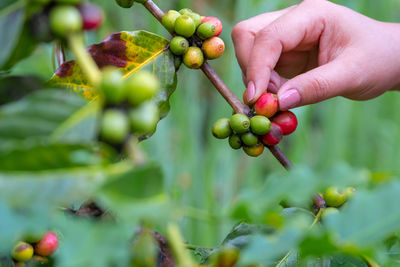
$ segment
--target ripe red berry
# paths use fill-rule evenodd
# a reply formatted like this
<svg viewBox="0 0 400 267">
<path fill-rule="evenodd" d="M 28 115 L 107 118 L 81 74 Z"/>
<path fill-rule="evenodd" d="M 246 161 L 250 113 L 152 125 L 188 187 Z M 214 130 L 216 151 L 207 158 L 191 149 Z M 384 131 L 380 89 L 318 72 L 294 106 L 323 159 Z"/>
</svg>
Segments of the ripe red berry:
<svg viewBox="0 0 400 267">
<path fill-rule="evenodd" d="M 262 137 L 262 140 L 265 145 L 272 146 L 279 144 L 280 140 L 281 142 L 282 136 L 283 136 L 281 127 L 277 124 L 273 122 L 272 121 L 270 131 Z"/>
<path fill-rule="evenodd" d="M 255 104 L 254 107 L 256 114 L 266 116 L 264 117 L 270 118 L 275 115 L 279 108 L 278 99 L 276 94 L 269 93 L 265 93 L 260 96 L 260 97 Z"/>
<path fill-rule="evenodd" d="M 35 246 L 35 253 L 42 256 L 48 256 L 54 253 L 57 249 L 59 244 L 57 235 L 53 232 L 50 231 L 45 234 L 45 235 Z"/>
<path fill-rule="evenodd" d="M 83 3 L 78 6 L 78 9 L 82 17 L 83 25 L 83 29 L 86 30 L 92 30 L 97 28 L 101 25 L 103 17 L 103 15 L 102 11 L 97 5 L 89 3 Z"/>
<path fill-rule="evenodd" d="M 216 31 L 214 35 L 214 36 L 218 37 L 221 33 L 223 29 L 222 23 L 218 18 L 214 17 L 205 17 L 204 19 L 203 17 L 202 23 L 209 22 L 210 22 L 215 25 Z"/>
<path fill-rule="evenodd" d="M 285 111 L 277 114 L 272 120 L 274 122 L 280 126 L 282 130 L 283 135 L 288 135 L 292 133 L 296 130 L 298 123 L 296 115 L 290 111 Z"/>
</svg>

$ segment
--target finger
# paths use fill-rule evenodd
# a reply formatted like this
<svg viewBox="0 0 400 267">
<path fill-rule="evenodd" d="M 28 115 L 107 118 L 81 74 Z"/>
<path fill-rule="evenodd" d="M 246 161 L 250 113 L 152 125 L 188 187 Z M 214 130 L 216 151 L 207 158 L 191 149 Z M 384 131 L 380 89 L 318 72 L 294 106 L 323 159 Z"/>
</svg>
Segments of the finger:
<svg viewBox="0 0 400 267">
<path fill-rule="evenodd" d="M 343 95 L 361 88 L 363 82 L 357 77 L 361 77 L 358 72 L 358 68 L 354 66 L 354 68 L 350 62 L 345 62 L 339 59 L 337 59 L 327 64 L 326 64 L 300 75 L 286 82 L 280 89 L 278 93 L 278 98 L 281 111 L 296 107 L 319 102 L 337 96 Z M 342 67 L 346 65 L 346 70 Z"/>
<path fill-rule="evenodd" d="M 299 7 L 282 16 L 257 33 L 248 63 L 246 74 L 247 80 L 254 83 L 255 89 L 255 94 L 253 98 L 248 100 L 249 104 L 255 102 L 259 97 L 268 87 L 271 72 L 275 67 L 282 53 L 290 51 L 294 49 L 303 49 L 307 47 L 311 47 L 318 43 L 321 34 L 324 28 L 324 24 L 319 14 L 315 15 L 309 11 L 307 15 L 304 14 L 305 10 Z"/>
</svg>

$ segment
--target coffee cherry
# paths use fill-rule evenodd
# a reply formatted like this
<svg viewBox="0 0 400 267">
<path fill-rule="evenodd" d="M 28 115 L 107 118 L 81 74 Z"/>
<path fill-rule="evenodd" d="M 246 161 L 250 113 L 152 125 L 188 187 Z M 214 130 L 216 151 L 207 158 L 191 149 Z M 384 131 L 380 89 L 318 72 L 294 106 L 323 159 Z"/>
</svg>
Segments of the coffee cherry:
<svg viewBox="0 0 400 267">
<path fill-rule="evenodd" d="M 189 47 L 189 43 L 185 38 L 180 36 L 177 36 L 173 38 L 170 43 L 170 49 L 172 53 L 178 56 L 182 55 L 186 53 Z"/>
<path fill-rule="evenodd" d="M 184 8 L 184 9 L 179 10 L 179 13 L 182 15 L 186 15 L 194 12 L 192 10 L 188 8 Z"/>
<path fill-rule="evenodd" d="M 239 252 L 237 249 L 233 248 L 222 248 L 218 253 L 218 254 L 215 259 L 215 260 L 211 265 L 211 267 L 231 267 L 235 266 L 239 258 Z"/>
<path fill-rule="evenodd" d="M 240 136 L 236 134 L 234 134 L 229 137 L 229 144 L 231 147 L 231 148 L 236 150 L 241 148 L 242 146 L 242 142 Z"/>
<path fill-rule="evenodd" d="M 216 59 L 223 55 L 223 54 L 225 50 L 225 45 L 223 40 L 218 37 L 214 37 L 210 38 L 203 42 L 202 49 L 206 58 L 211 60 Z"/>
<path fill-rule="evenodd" d="M 165 28 L 170 32 L 173 33 L 175 28 L 175 23 L 178 17 L 182 16 L 181 15 L 178 11 L 174 10 L 170 10 L 164 14 L 162 18 L 162 23 Z"/>
<path fill-rule="evenodd" d="M 282 130 L 279 125 L 273 122 L 271 124 L 270 131 L 262 137 L 262 141 L 265 145 L 272 146 L 279 144 L 283 136 L 282 131 Z"/>
<path fill-rule="evenodd" d="M 106 141 L 115 144 L 119 144 L 123 142 L 129 133 L 129 124 L 128 119 L 124 113 L 120 111 L 116 110 L 106 110 L 103 115 L 100 129 L 101 137 Z"/>
<path fill-rule="evenodd" d="M 186 15 L 179 16 L 176 20 L 174 29 L 177 34 L 188 38 L 192 36 L 195 32 L 196 31 L 196 27 L 194 22 L 191 17 L 190 17 Z"/>
<path fill-rule="evenodd" d="M 56 34 L 60 36 L 65 37 L 69 34 L 77 32 L 82 30 L 82 18 L 79 12 L 75 7 L 71 6 L 56 6 L 51 10 L 49 18 L 50 20 L 50 24 L 52 31 Z"/>
<path fill-rule="evenodd" d="M 128 100 L 131 104 L 135 106 L 139 105 L 144 102 L 151 99 L 158 93 L 160 85 L 159 81 L 155 75 L 151 72 L 142 70 L 137 73 L 131 78 L 125 81 L 125 88 L 127 95 Z"/>
<path fill-rule="evenodd" d="M 270 93 L 265 93 L 260 96 L 260 97 L 255 104 L 254 107 L 256 114 L 266 116 L 264 117 L 270 118 L 275 115 L 279 108 L 277 95 Z"/>
<path fill-rule="evenodd" d="M 196 28 L 201 24 L 201 17 L 198 13 L 192 12 L 191 13 L 187 13 L 184 15 L 190 16 L 188 17 L 192 18 L 193 21 L 195 25 L 195 29 Z"/>
<path fill-rule="evenodd" d="M 237 133 L 240 134 L 244 133 L 248 131 L 250 126 L 250 120 L 246 115 L 237 113 L 233 115 L 230 121 L 231 128 Z"/>
<path fill-rule="evenodd" d="M 337 208 L 331 207 L 327 207 L 329 208 L 324 209 L 322 213 L 322 220 L 323 220 L 330 216 L 330 215 L 339 213 L 339 210 Z"/>
<path fill-rule="evenodd" d="M 250 147 L 256 145 L 258 142 L 258 137 L 252 133 L 250 132 L 248 132 L 241 135 L 241 139 L 244 145 Z"/>
<path fill-rule="evenodd" d="M 288 135 L 292 133 L 296 130 L 298 123 L 296 115 L 290 111 L 282 111 L 284 112 L 279 112 L 272 120 L 280 126 L 284 135 Z"/>
<path fill-rule="evenodd" d="M 346 196 L 342 193 L 339 192 L 337 187 L 329 187 L 325 192 L 324 197 L 325 203 L 326 201 L 327 206 L 332 207 L 338 207 L 344 204 L 346 200 Z"/>
<path fill-rule="evenodd" d="M 203 65 L 204 61 L 204 57 L 202 52 L 200 48 L 196 47 L 189 47 L 188 51 L 184 54 L 183 59 L 183 63 L 189 68 L 194 69 L 198 69 Z"/>
<path fill-rule="evenodd" d="M 205 17 L 202 21 L 202 23 L 209 22 L 211 22 L 216 27 L 216 31 L 214 35 L 214 36 L 218 37 L 221 33 L 223 29 L 222 23 L 218 18 L 214 17 Z"/>
<path fill-rule="evenodd" d="M 207 23 L 202 23 L 197 29 L 196 34 L 200 39 L 205 40 L 211 37 L 213 37 L 216 31 L 216 30 L 215 26 L 211 23 L 209 22 L 205 22 Z"/>
<path fill-rule="evenodd" d="M 246 146 L 243 147 L 244 152 L 248 155 L 252 157 L 257 157 L 263 153 L 264 149 L 264 145 L 260 143 L 258 143 L 255 145 L 250 147 Z"/>
<path fill-rule="evenodd" d="M 83 29 L 86 30 L 92 30 L 100 27 L 101 24 L 103 19 L 103 13 L 102 11 L 97 5 L 89 3 L 84 3 L 80 5 L 79 4 L 78 9 L 81 15 L 83 22 Z"/>
<path fill-rule="evenodd" d="M 23 242 L 18 242 L 16 246 L 13 248 L 12 253 L 12 258 L 17 261 L 20 262 L 24 262 L 30 260 L 32 257 L 34 252 L 33 248 L 29 243 Z"/>
<path fill-rule="evenodd" d="M 116 104 L 122 102 L 126 96 L 122 73 L 121 73 L 117 67 L 108 66 L 103 69 L 102 74 L 102 79 L 100 85 L 100 87 L 104 95 L 106 103 Z"/>
<path fill-rule="evenodd" d="M 45 235 L 35 246 L 35 253 L 42 256 L 49 256 L 54 253 L 57 249 L 59 244 L 57 235 L 53 232 L 49 231 Z"/>
<path fill-rule="evenodd" d="M 259 135 L 263 135 L 269 132 L 271 127 L 271 123 L 269 119 L 265 117 L 260 115 L 256 115 L 250 119 L 250 123 L 251 131 L 255 134 Z"/>
<path fill-rule="evenodd" d="M 120 7 L 125 8 L 131 8 L 133 6 L 134 2 L 134 0 L 116 0 L 116 2 Z"/>
<path fill-rule="evenodd" d="M 160 118 L 159 115 L 159 111 L 157 105 L 152 102 L 148 101 L 136 108 L 131 110 L 129 114 L 129 117 L 131 128 L 135 133 L 140 134 L 149 134 L 155 131 L 155 129 Z"/>
<path fill-rule="evenodd" d="M 219 139 L 224 139 L 228 137 L 232 134 L 232 130 L 230 126 L 230 120 L 226 118 L 221 118 L 223 119 L 220 119 L 214 124 L 212 129 L 212 133 L 214 136 L 215 137 Z"/>
<path fill-rule="evenodd" d="M 347 200 L 353 196 L 355 194 L 356 190 L 354 187 L 348 187 L 343 190 L 343 194 L 345 195 L 346 199 Z"/>
</svg>

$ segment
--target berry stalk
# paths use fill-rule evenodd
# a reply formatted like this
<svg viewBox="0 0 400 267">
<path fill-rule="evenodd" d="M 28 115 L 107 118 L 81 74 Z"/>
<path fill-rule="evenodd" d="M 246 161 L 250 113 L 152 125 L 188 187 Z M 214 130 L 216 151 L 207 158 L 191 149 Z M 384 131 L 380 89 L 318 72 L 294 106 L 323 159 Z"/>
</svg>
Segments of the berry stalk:
<svg viewBox="0 0 400 267">
<path fill-rule="evenodd" d="M 201 69 L 203 72 L 213 84 L 219 92 L 229 104 L 233 109 L 236 113 L 240 113 L 244 114 L 249 115 L 250 111 L 250 108 L 239 100 L 227 86 L 209 64 L 206 62 L 202 65 Z M 285 155 L 279 148 L 278 146 L 268 146 L 268 148 L 275 157 L 282 165 L 285 169 L 289 170 L 293 165 L 290 161 Z M 161 23 L 164 13 L 152 0 L 148 0 L 147 2 L 143 4 L 148 11 Z"/>
</svg>

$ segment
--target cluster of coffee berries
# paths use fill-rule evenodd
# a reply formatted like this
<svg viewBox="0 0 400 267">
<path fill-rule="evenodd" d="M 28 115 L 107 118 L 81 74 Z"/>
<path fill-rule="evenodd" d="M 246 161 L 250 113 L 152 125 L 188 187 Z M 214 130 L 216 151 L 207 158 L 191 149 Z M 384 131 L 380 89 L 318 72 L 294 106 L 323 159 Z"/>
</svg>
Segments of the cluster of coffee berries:
<svg viewBox="0 0 400 267">
<path fill-rule="evenodd" d="M 143 4 L 147 2 L 149 0 L 116 0 L 116 2 L 120 7 L 125 8 L 131 8 L 134 4 L 134 2 L 142 3 Z"/>
<path fill-rule="evenodd" d="M 12 251 L 12 258 L 17 262 L 26 262 L 32 259 L 35 254 L 42 257 L 46 257 L 50 256 L 57 250 L 59 243 L 57 235 L 53 232 L 49 231 L 44 236 L 36 237 L 31 236 L 26 238 L 26 240 L 18 242 L 14 247 Z"/>
<path fill-rule="evenodd" d="M 243 151 L 250 156 L 256 157 L 262 154 L 264 150 L 264 146 L 273 146 L 279 143 L 284 135 L 289 135 L 295 131 L 298 123 L 295 114 L 290 111 L 279 111 L 278 99 L 276 95 L 271 93 L 264 93 L 257 101 L 252 109 L 250 119 L 247 115 L 241 114 L 234 114 L 230 119 L 224 118 L 217 121 L 212 128 L 212 132 L 215 137 L 219 139 L 224 139 L 229 137 L 229 144 L 234 149 L 239 149 L 243 147 Z"/>
<path fill-rule="evenodd" d="M 217 17 L 203 17 L 189 9 L 186 8 L 179 11 L 173 10 L 166 12 L 162 18 L 162 23 L 167 30 L 174 36 L 170 43 L 170 49 L 173 54 L 182 58 L 183 63 L 189 68 L 193 69 L 197 69 L 201 67 L 206 59 L 211 60 L 219 58 L 225 52 L 225 45 L 222 39 L 218 37 L 222 31 L 222 23 Z"/>
<path fill-rule="evenodd" d="M 100 127 L 100 136 L 103 141 L 113 144 L 123 144 L 127 138 L 131 134 L 138 136 L 148 135 L 154 132 L 159 119 L 159 111 L 158 106 L 154 103 L 153 99 L 159 91 L 160 85 L 156 76 L 150 72 L 142 70 L 126 80 L 124 80 L 121 72 L 116 67 L 105 67 L 102 72 L 102 80 L 100 84 L 100 88 L 104 98 L 105 106 Z"/>
<path fill-rule="evenodd" d="M 69 34 L 71 34 L 85 30 L 92 30 L 96 29 L 101 25 L 103 18 L 103 11 L 97 5 L 79 0 L 30 0 L 33 6 L 40 5 L 39 12 L 36 13 L 31 17 L 30 26 L 32 34 L 38 41 L 48 42 L 54 39 L 54 37 L 65 37 Z"/>
</svg>

